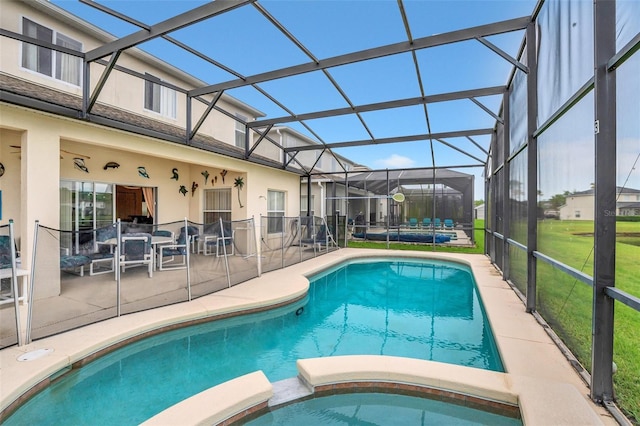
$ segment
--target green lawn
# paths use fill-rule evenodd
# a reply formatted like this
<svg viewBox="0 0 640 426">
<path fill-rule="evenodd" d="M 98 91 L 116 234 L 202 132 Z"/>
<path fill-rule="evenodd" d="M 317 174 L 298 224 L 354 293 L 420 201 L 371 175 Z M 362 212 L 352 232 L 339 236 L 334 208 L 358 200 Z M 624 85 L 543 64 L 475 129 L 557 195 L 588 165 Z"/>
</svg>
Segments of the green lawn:
<svg viewBox="0 0 640 426">
<path fill-rule="evenodd" d="M 537 309 L 589 372 L 591 368 L 592 288 L 539 260 L 537 270 Z M 620 303 L 615 303 L 614 358 L 618 370 L 614 377 L 614 386 L 618 405 L 631 419 L 634 423 L 640 425 L 640 313 Z M 568 221 L 546 220 L 538 223 L 538 251 L 589 275 L 593 276 L 593 263 L 594 225 L 592 221 Z M 616 267 L 616 287 L 640 298 L 640 222 L 617 222 Z M 511 248 L 511 278 L 522 291 L 526 291 L 526 257 L 521 250 Z M 484 221 L 475 221 L 476 248 L 436 247 L 437 252 L 484 253 Z M 432 245 L 422 245 L 391 243 L 390 249 L 433 251 Z M 367 248 L 384 248 L 386 243 L 360 242 L 350 242 L 348 247 Z"/>
</svg>

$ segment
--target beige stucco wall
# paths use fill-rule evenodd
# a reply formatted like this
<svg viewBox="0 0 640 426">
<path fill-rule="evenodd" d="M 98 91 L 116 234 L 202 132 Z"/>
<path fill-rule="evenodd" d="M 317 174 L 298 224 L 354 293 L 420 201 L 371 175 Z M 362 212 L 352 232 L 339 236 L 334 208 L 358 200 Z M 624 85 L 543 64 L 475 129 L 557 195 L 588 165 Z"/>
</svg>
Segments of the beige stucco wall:
<svg viewBox="0 0 640 426">
<path fill-rule="evenodd" d="M 176 118 L 170 118 L 144 108 L 144 96 L 145 80 L 114 69 L 110 74 L 96 101 L 176 126 L 186 128 L 187 96 L 179 91 L 176 95 Z M 10 1 L 2 0 L 0 18 L 2 28 L 21 34 L 23 17 L 81 42 L 83 51 L 87 52 L 105 43 L 105 41 L 75 25 L 59 20 L 37 8 L 31 7 L 29 2 Z M 5 37 L 0 37 L 0 50 L 2 54 L 0 62 L 0 71 L 13 76 L 78 96 L 82 96 L 82 88 L 22 67 L 22 42 Z M 134 70 L 142 74 L 147 73 L 184 89 L 194 89 L 193 81 L 188 81 L 169 68 L 163 67 L 149 55 L 142 55 L 133 49 L 125 51 L 118 59 L 117 65 Z M 200 134 L 211 136 L 219 140 L 233 145 L 235 141 L 235 120 L 228 117 L 214 110 L 209 114 L 199 130 Z M 256 113 L 232 103 L 229 97 L 223 96 L 217 105 L 234 115 L 238 113 L 253 120 Z M 92 91 L 102 76 L 105 66 L 94 61 L 90 66 L 90 75 Z M 192 118 L 195 125 L 208 107 L 195 99 L 192 103 Z M 212 96 L 203 96 L 204 99 L 210 100 Z"/>
<path fill-rule="evenodd" d="M 8 170 L 0 180 L 3 196 L 3 212 L 1 224 L 7 223 L 9 218 L 15 219 L 17 233 L 21 239 L 23 266 L 28 267 L 30 263 L 35 221 L 44 226 L 59 229 L 60 224 L 59 201 L 59 180 L 76 180 L 157 187 L 158 213 L 156 223 L 165 223 L 186 218 L 202 224 L 203 189 L 211 187 L 210 183 L 205 186 L 201 171 L 206 170 L 211 174 L 209 180 L 223 169 L 229 170 L 223 185 L 220 175 L 214 187 L 232 187 L 232 220 L 239 220 L 254 217 L 259 233 L 259 216 L 267 213 L 266 195 L 268 190 L 284 191 L 286 195 L 286 216 L 299 215 L 300 188 L 298 175 L 192 148 L 151 138 L 5 104 L 0 104 L 1 153 L 3 162 Z M 243 207 L 239 206 L 233 182 L 236 176 L 243 176 L 245 185 L 240 194 Z M 89 173 L 75 169 L 73 159 L 77 153 L 88 158 L 84 160 Z M 137 166 L 144 166 L 151 178 L 147 179 L 138 175 Z M 104 170 L 104 166 L 110 160 L 120 164 L 120 168 Z M 179 182 L 171 179 L 173 167 L 179 169 Z M 13 154 L 10 145 L 21 145 L 20 154 Z M 189 192 L 185 197 L 179 191 L 179 185 L 185 185 Z M 191 196 L 191 183 L 198 182 L 198 190 Z M 52 282 L 52 295 L 57 293 L 56 283 Z"/>
</svg>

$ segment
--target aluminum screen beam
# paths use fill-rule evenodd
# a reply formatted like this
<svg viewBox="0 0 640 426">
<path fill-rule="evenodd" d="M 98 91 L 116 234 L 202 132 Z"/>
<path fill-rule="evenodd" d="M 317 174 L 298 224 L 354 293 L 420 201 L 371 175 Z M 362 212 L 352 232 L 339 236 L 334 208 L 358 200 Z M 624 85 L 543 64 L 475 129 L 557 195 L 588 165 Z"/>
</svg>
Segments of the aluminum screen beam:
<svg viewBox="0 0 640 426">
<path fill-rule="evenodd" d="M 537 229 L 538 223 L 537 219 L 538 175 L 538 168 L 537 137 L 535 133 L 537 125 L 538 100 L 537 93 L 537 76 L 538 72 L 536 34 L 536 26 L 534 22 L 526 29 L 526 52 L 529 71 L 527 75 L 527 150 L 527 277 L 526 300 L 526 311 L 530 313 L 536 311 L 536 287 L 537 267 L 536 258 L 534 254 L 537 250 Z"/>
<path fill-rule="evenodd" d="M 333 57 L 321 60 L 280 69 L 250 76 L 245 79 L 237 79 L 192 90 L 188 95 L 197 96 L 219 91 L 306 73 L 392 55 L 426 48 L 439 46 L 481 37 L 521 30 L 526 28 L 531 18 L 527 16 L 519 18 L 445 33 L 416 39 L 412 42 L 406 41 Z"/>
<path fill-rule="evenodd" d="M 617 210 L 616 195 L 617 136 L 616 129 L 616 73 L 608 71 L 610 59 L 616 54 L 616 20 L 615 1 L 594 0 L 594 60 L 595 74 L 594 78 L 595 120 L 595 204 L 594 273 L 592 327 L 592 350 L 591 398 L 596 401 L 614 401 L 613 376 L 614 312 L 614 300 L 606 294 L 608 288 L 615 287 L 616 269 L 616 214 Z"/>
<path fill-rule="evenodd" d="M 502 86 L 495 86 L 484 88 L 446 93 L 434 95 L 423 96 L 399 100 L 382 102 L 350 107 L 340 108 L 309 113 L 254 121 L 249 124 L 250 127 L 262 127 L 267 125 L 324 118 L 357 113 L 367 112 L 418 105 L 428 103 L 433 103 L 450 101 L 464 99 L 472 99 L 476 97 L 488 96 L 502 94 L 506 93 L 506 87 Z"/>
<path fill-rule="evenodd" d="M 440 139 L 456 137 L 472 136 L 492 134 L 495 131 L 492 129 L 479 129 L 475 130 L 468 130 L 452 132 L 435 133 L 415 135 L 398 137 L 384 138 L 372 140 L 364 140 L 332 143 L 326 145 L 331 148 L 338 148 L 368 145 L 374 145 L 403 142 L 420 141 L 432 139 Z M 306 146 L 292 147 L 285 148 L 285 152 L 294 151 L 303 151 L 324 149 L 323 145 L 310 145 Z"/>
<path fill-rule="evenodd" d="M 102 58 L 117 51 L 127 49 L 155 38 L 160 37 L 168 33 L 245 5 L 251 3 L 257 0 L 216 0 L 173 17 L 154 25 L 150 26 L 148 30 L 144 29 L 105 44 L 86 53 L 85 58 L 89 62 Z"/>
</svg>

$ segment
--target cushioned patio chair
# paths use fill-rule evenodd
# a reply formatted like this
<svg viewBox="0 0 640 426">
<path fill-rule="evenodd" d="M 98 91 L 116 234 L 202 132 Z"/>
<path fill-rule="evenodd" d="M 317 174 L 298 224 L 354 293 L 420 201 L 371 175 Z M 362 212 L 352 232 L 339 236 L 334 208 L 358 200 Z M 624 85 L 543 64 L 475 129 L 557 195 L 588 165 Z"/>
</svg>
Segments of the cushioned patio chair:
<svg viewBox="0 0 640 426">
<path fill-rule="evenodd" d="M 0 235 L 0 269 L 11 268 L 12 264 L 11 251 L 11 244 L 9 235 Z"/>
<path fill-rule="evenodd" d="M 228 255 L 234 255 L 234 241 L 235 231 L 233 230 L 230 222 L 223 222 L 223 232 L 221 232 L 219 223 L 215 223 L 209 226 L 201 237 L 203 245 L 203 255 L 214 255 L 214 247 L 216 257 L 220 257 L 221 253 Z"/>
<path fill-rule="evenodd" d="M 187 225 L 187 230 L 188 240 L 191 246 L 191 252 L 196 253 L 198 247 L 199 241 L 199 236 L 200 234 L 199 227 L 191 225 Z M 180 233 L 185 233 L 185 227 L 180 228 Z"/>
<path fill-rule="evenodd" d="M 96 235 L 94 252 L 88 255 L 91 260 L 89 267 L 89 275 L 92 276 L 107 273 L 114 272 L 115 268 L 115 260 L 114 249 L 117 236 L 117 230 L 114 224 L 106 227 L 98 228 L 95 231 Z"/>
<path fill-rule="evenodd" d="M 410 218 L 409 221 L 409 227 L 412 228 L 417 228 L 418 226 L 418 222 L 417 218 Z"/>
<path fill-rule="evenodd" d="M 185 269 L 187 266 L 187 254 L 189 247 L 187 240 L 187 235 L 183 232 L 181 232 L 178 237 L 177 241 L 169 244 L 161 244 L 158 248 L 158 256 L 157 260 L 158 264 L 158 269 L 162 271 L 176 269 Z M 181 258 L 179 261 L 176 261 L 177 256 Z"/>
<path fill-rule="evenodd" d="M 150 279 L 153 274 L 154 255 L 152 245 L 152 238 L 151 234 L 145 233 L 127 233 L 121 235 L 121 242 L 120 265 L 123 273 L 128 268 L 135 266 L 147 266 Z"/>
<path fill-rule="evenodd" d="M 432 218 L 423 218 L 422 223 L 422 227 L 425 228 L 430 228 L 432 224 L 431 219 Z"/>
<path fill-rule="evenodd" d="M 444 229 L 453 229 L 454 227 L 454 223 L 452 219 L 445 219 L 444 222 Z"/>
<path fill-rule="evenodd" d="M 301 245 L 312 245 L 314 250 L 314 255 L 316 251 L 320 251 L 324 245 L 326 248 L 328 238 L 326 226 L 323 223 L 320 227 L 317 233 L 310 238 L 305 238 L 301 239 Z"/>
<path fill-rule="evenodd" d="M 434 221 L 434 228 L 436 229 L 440 229 L 441 227 L 441 222 L 440 218 L 435 218 Z"/>
<path fill-rule="evenodd" d="M 80 276 L 84 276 L 84 270 L 85 266 L 90 265 L 92 260 L 89 256 L 81 254 L 67 254 L 70 253 L 69 248 L 60 248 L 60 270 L 63 271 L 79 275 Z"/>
</svg>

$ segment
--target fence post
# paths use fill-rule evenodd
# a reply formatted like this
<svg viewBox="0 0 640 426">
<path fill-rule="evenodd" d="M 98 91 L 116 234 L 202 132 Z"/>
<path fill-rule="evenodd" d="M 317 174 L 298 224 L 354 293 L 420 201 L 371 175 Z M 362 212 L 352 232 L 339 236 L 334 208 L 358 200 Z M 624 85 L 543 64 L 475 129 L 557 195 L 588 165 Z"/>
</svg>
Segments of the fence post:
<svg viewBox="0 0 640 426">
<path fill-rule="evenodd" d="M 221 217 L 220 216 L 219 221 L 220 227 L 222 240 L 223 252 L 226 271 L 228 286 L 229 289 L 231 286 L 230 273 L 228 261 L 227 257 L 227 253 L 225 241 L 225 236 L 223 222 Z M 216 249 L 217 251 L 217 246 Z"/>
<path fill-rule="evenodd" d="M 26 331 L 26 344 L 30 344 L 32 339 L 31 338 L 31 333 L 32 321 L 34 293 L 35 273 L 35 268 L 37 253 L 38 232 L 39 228 L 39 222 L 40 221 L 36 220 L 34 230 L 34 239 L 32 255 L 31 262 L 31 270 L 29 291 L 28 304 L 27 322 Z"/>
<path fill-rule="evenodd" d="M 117 219 L 116 234 L 117 238 L 115 250 L 115 262 L 116 270 L 117 294 L 117 299 L 116 303 L 117 311 L 117 317 L 121 317 L 121 273 L 120 264 L 121 242 L 121 222 L 120 218 Z"/>
<path fill-rule="evenodd" d="M 184 240 L 185 248 L 184 246 L 185 254 L 185 260 L 186 266 L 187 280 L 188 300 L 191 301 L 192 299 L 191 287 L 190 276 L 190 238 L 188 230 L 188 222 L 186 216 L 184 219 L 184 229 L 185 235 Z"/>
<path fill-rule="evenodd" d="M 9 238 L 11 262 L 11 291 L 13 295 L 16 330 L 18 342 L 18 346 L 22 346 L 23 344 L 21 325 L 20 321 L 19 302 L 19 291 L 17 282 L 16 257 L 14 233 L 13 225 L 14 225 L 13 219 L 9 219 Z"/>
</svg>

